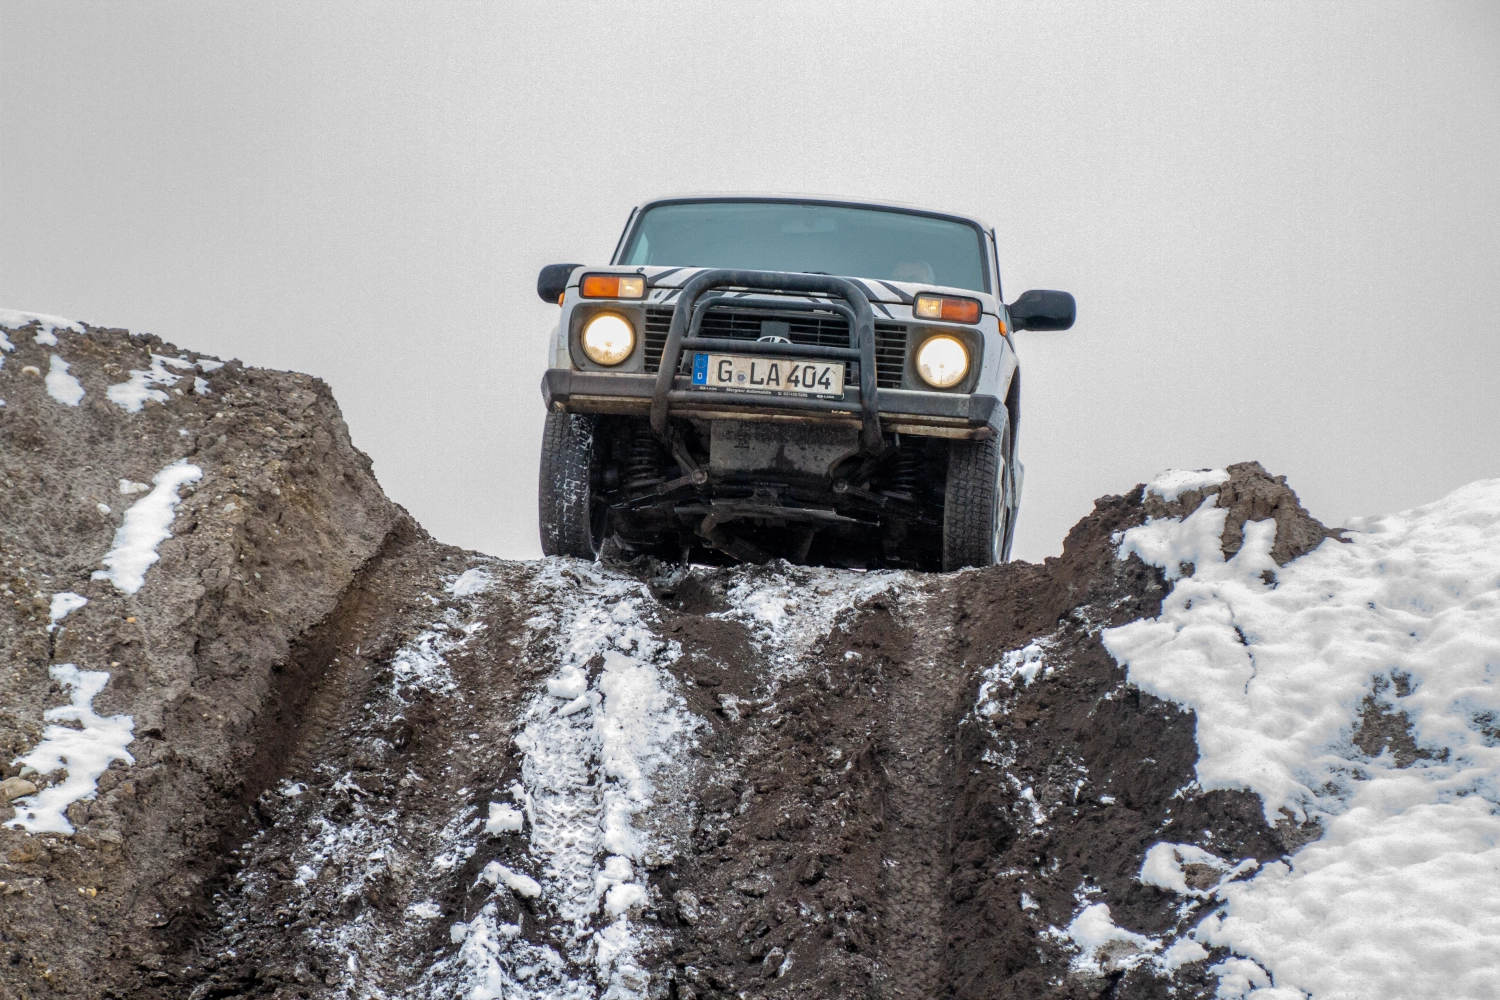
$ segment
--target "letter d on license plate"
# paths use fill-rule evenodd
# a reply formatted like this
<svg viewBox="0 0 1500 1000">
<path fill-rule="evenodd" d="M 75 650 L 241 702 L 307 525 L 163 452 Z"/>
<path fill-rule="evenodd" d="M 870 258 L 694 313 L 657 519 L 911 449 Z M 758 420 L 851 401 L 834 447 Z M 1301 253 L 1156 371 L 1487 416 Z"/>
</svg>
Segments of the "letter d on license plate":
<svg viewBox="0 0 1500 1000">
<path fill-rule="evenodd" d="M 694 388 L 713 389 L 735 392 L 843 398 L 845 363 L 766 357 L 696 353 L 694 357 L 692 384 Z"/>
</svg>

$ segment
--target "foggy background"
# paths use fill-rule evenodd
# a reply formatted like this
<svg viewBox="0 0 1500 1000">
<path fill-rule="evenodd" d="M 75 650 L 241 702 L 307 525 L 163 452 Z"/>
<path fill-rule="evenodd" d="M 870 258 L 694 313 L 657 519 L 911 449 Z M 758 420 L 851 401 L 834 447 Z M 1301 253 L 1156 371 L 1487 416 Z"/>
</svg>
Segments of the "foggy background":
<svg viewBox="0 0 1500 1000">
<path fill-rule="evenodd" d="M 1027 475 L 1015 555 L 1033 560 L 1059 551 L 1064 532 L 1103 493 L 1124 491 L 1162 469 L 1261 459 L 1325 522 L 1423 504 L 1470 480 L 1500 475 L 1500 4 L 1464 4 L 756 4 L 440 4 L 0 3 L 0 305 L 155 333 L 190 349 L 325 378 L 386 490 L 442 540 L 513 558 L 538 555 L 535 498 L 545 344 L 558 310 L 536 299 L 535 272 L 547 262 L 606 262 L 632 204 L 666 192 L 785 191 L 896 200 L 980 215 L 997 227 L 1006 300 L 1033 286 L 1076 294 L 1080 321 L 1071 333 L 1016 335 L 1025 374 L 1020 444 Z"/>
</svg>

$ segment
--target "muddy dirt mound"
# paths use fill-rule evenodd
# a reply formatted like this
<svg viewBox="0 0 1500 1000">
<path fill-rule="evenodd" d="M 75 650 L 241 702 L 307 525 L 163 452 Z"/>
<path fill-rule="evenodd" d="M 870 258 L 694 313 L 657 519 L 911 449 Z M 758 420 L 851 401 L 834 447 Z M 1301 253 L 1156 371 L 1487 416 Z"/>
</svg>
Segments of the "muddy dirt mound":
<svg viewBox="0 0 1500 1000">
<path fill-rule="evenodd" d="M 246 368 L 197 356 L 148 336 L 35 319 L 0 332 L 0 650 L 0 740 L 11 802 L 0 810 L 10 822 L 28 820 L 32 832 L 0 831 L 4 902 L 0 928 L 8 954 L 0 978 L 13 989 L 98 994 L 104 981 L 134 982 L 136 965 L 156 973 L 163 936 L 195 920 L 225 832 L 263 781 L 268 711 L 296 693 L 286 666 L 293 643 L 333 609 L 358 572 L 409 519 L 385 498 L 348 434 L 327 386 L 306 376 Z M 80 727 L 107 743 L 108 719 L 131 720 L 116 745 L 77 755 L 88 763 L 42 772 L 15 759 Z M 68 782 L 87 782 L 84 796 L 62 792 Z M 81 705 L 71 718 L 56 709 Z"/>
<path fill-rule="evenodd" d="M 0 369 L 0 553 L 6 582 L 0 743 L 8 747 L 6 830 L 0 834 L 0 996 L 229 997 L 1211 997 L 1220 984 L 1206 969 L 1225 955 L 1186 936 L 1220 884 L 1293 850 L 1319 829 L 1266 822 L 1255 795 L 1197 788 L 1193 715 L 1136 690 L 1101 642 L 1102 630 L 1159 613 L 1171 575 L 1120 549 L 1124 531 L 1207 507 L 1224 508 L 1223 554 L 1239 549 L 1246 520 L 1274 520 L 1278 564 L 1327 537 L 1286 486 L 1253 463 L 1101 499 L 1054 560 L 939 576 L 769 566 L 721 568 L 498 561 L 436 544 L 383 496 L 317 380 L 201 358 L 148 337 L 29 318 L 11 323 Z"/>
</svg>

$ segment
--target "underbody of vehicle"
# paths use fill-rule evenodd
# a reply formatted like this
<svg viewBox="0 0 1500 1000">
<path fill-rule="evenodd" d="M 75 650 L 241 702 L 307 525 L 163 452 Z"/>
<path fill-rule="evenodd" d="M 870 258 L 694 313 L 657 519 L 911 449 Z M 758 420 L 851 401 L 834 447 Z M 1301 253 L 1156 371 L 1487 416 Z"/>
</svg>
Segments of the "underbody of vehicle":
<svg viewBox="0 0 1500 1000">
<path fill-rule="evenodd" d="M 542 389 L 547 411 L 538 502 L 544 552 L 592 558 L 603 550 L 704 562 L 787 560 L 834 566 L 946 569 L 993 564 L 1008 557 L 1022 481 L 1015 453 L 1020 401 L 1019 370 L 1010 335 L 1014 329 L 1066 329 L 1073 321 L 1071 295 L 1029 291 L 1008 308 L 1001 301 L 993 232 L 971 218 L 894 207 L 802 199 L 709 198 L 657 200 L 635 210 L 608 266 L 554 265 L 542 270 L 537 292 L 563 307 Z"/>
</svg>

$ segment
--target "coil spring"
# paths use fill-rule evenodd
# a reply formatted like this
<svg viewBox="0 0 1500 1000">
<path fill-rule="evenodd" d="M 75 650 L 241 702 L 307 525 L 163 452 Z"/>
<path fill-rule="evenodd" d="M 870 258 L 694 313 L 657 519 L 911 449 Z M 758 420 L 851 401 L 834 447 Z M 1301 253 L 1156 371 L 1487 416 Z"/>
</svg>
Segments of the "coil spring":
<svg viewBox="0 0 1500 1000">
<path fill-rule="evenodd" d="M 920 490 L 922 473 L 922 457 L 914 443 L 905 443 L 898 453 L 896 464 L 888 479 L 888 492 L 901 493 L 914 498 Z"/>
<path fill-rule="evenodd" d="M 662 480 L 661 451 L 657 441 L 645 425 L 636 429 L 630 441 L 625 458 L 625 485 L 627 489 L 636 489 L 655 484 Z"/>
</svg>

